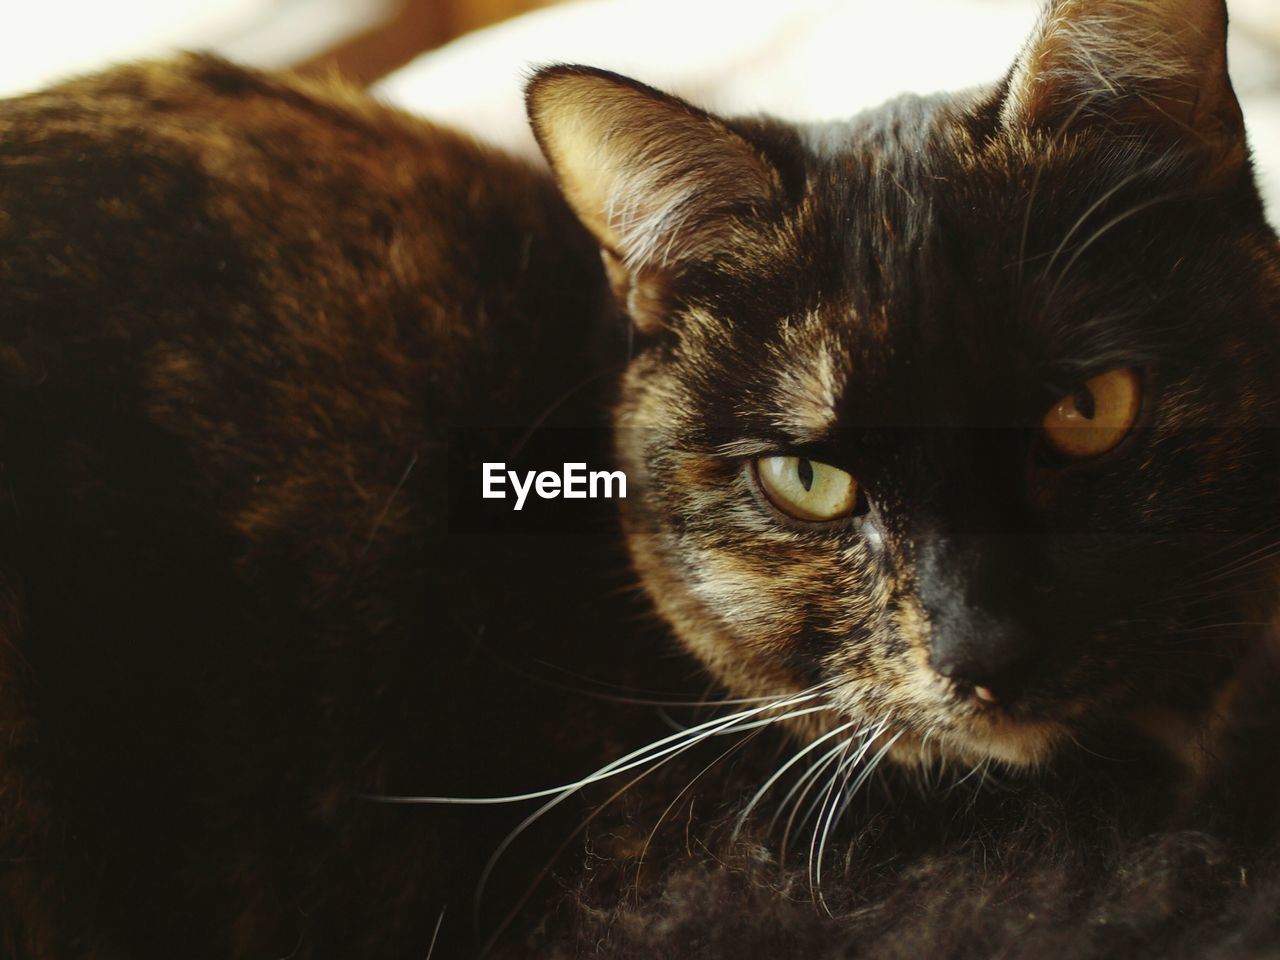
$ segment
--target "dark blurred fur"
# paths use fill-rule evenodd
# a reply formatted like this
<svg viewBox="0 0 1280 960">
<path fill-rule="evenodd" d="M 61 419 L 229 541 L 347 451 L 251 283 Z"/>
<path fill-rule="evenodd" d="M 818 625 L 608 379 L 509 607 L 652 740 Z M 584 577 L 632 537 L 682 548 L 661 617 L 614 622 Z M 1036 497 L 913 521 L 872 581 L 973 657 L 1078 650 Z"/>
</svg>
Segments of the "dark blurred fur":
<svg viewBox="0 0 1280 960">
<path fill-rule="evenodd" d="M 1186 812 L 1174 802 L 1180 773 L 1155 754 L 1118 761 L 1082 755 L 1033 776 L 945 777 L 926 783 L 890 769 L 845 813 L 819 885 L 814 884 L 811 824 L 797 831 L 785 860 L 779 854 L 782 830 L 755 829 L 733 838 L 733 825 L 743 800 L 770 771 L 766 763 L 720 764 L 716 778 L 702 778 L 693 797 L 682 793 L 693 773 L 686 769 L 644 786 L 650 802 L 635 802 L 589 839 L 583 874 L 564 870 L 561 905 L 513 956 L 641 958 L 978 957 L 1272 957 L 1280 934 L 1275 898 L 1280 891 L 1280 796 L 1274 771 L 1236 769 L 1230 782 Z M 1256 758 L 1267 754 L 1270 736 L 1250 729 L 1242 740 Z M 1250 715 L 1279 723 L 1272 694 L 1259 692 L 1267 703 Z M 680 796 L 672 808 L 657 799 Z"/>
<path fill-rule="evenodd" d="M 1247 762 L 1233 767 L 1189 806 L 1176 799 L 1185 774 L 1155 749 L 1114 758 L 1078 753 L 1030 776 L 988 771 L 919 777 L 901 768 L 886 769 L 843 815 L 837 838 L 826 852 L 823 877 L 815 883 L 812 822 L 793 831 L 787 856 L 779 855 L 784 829 L 764 827 L 778 800 L 765 805 L 754 826 L 734 837 L 738 811 L 787 748 L 756 740 L 749 759 L 716 762 L 719 746 L 644 785 L 644 797 L 622 804 L 588 837 L 584 872 L 562 870 L 562 903 L 512 956 L 643 958 L 961 957 L 1271 957 L 1280 934 L 1280 782 L 1267 756 L 1280 713 L 1270 680 L 1278 666 L 1271 657 L 1250 666 L 1259 679 L 1241 710 L 1242 724 L 1225 739 Z M 706 761 L 716 772 L 687 787 Z"/>
<path fill-rule="evenodd" d="M 978 855 L 966 850 L 922 859 L 886 877 L 853 872 L 841 877 L 834 919 L 814 910 L 803 872 L 780 870 L 764 846 L 680 865 L 658 884 L 647 885 L 642 903 L 590 900 L 580 912 L 577 944 L 548 951 L 552 957 L 667 958 L 910 958 L 921 957 L 1101 958 L 1124 957 L 1249 958 L 1274 957 L 1280 930 L 1275 907 L 1280 888 L 1274 853 L 1260 870 L 1213 835 L 1190 831 L 1146 837 L 1093 860 L 1070 859 L 1042 846 L 993 843 Z"/>
<path fill-rule="evenodd" d="M 517 813 L 379 806 L 361 795 L 433 792 L 481 795 L 527 789 L 609 760 L 620 747 L 595 706 L 502 666 L 539 657 L 591 672 L 591 663 L 636 655 L 629 645 L 607 642 L 632 615 L 618 536 L 450 537 L 445 492 L 449 428 L 604 422 L 626 339 L 588 240 L 541 173 L 337 86 L 270 78 L 197 56 L 173 63 L 129 67 L 5 103 L 0 111 L 0 598 L 0 957 L 424 956 L 445 903 L 439 956 L 466 952 L 473 936 L 469 905 L 479 870 Z M 527 880 L 517 871 L 514 892 L 486 902 L 503 911 Z M 494 460 L 509 457 L 505 432 L 491 443 Z"/>
</svg>

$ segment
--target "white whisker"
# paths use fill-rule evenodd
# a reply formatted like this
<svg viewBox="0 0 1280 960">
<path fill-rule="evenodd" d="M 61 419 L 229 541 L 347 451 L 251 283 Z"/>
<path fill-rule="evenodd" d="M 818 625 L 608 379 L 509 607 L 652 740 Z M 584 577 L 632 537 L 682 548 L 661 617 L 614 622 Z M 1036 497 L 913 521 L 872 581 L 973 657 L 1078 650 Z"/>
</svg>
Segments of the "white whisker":
<svg viewBox="0 0 1280 960">
<path fill-rule="evenodd" d="M 791 824 L 795 822 L 795 817 L 809 792 L 813 782 L 841 751 L 849 748 L 849 744 L 858 738 L 859 731 L 854 731 L 813 762 L 787 792 L 783 797 L 769 822 L 768 831 L 772 833 L 788 804 L 791 804 L 792 813 L 787 819 L 786 829 L 782 834 L 782 854 L 785 859 L 787 846 L 787 837 L 791 832 Z M 795 796 L 795 804 L 791 803 L 791 798 Z"/>
<path fill-rule="evenodd" d="M 710 770 L 763 732 L 761 727 L 723 751 L 699 771 L 663 810 L 654 826 L 647 836 L 644 844 L 636 860 L 637 898 L 639 897 L 640 872 L 649 848 L 660 827 L 680 799 Z"/>
<path fill-rule="evenodd" d="M 780 778 L 792 767 L 824 742 L 857 725 L 859 721 L 850 721 L 819 737 L 797 752 L 770 777 L 755 794 L 737 818 L 734 829 L 730 838 L 731 843 L 736 840 L 748 816 L 763 797 Z"/>
<path fill-rule="evenodd" d="M 836 788 L 842 777 L 857 761 L 857 753 L 851 758 L 843 758 L 837 764 L 828 781 L 828 785 L 821 795 L 821 800 L 818 806 L 808 854 L 808 877 L 811 895 L 816 895 L 815 899 L 822 904 L 820 886 L 821 866 L 820 862 L 821 852 L 832 815 L 839 803 L 839 795 Z M 815 850 L 818 858 L 815 864 Z M 820 843 L 820 835 L 824 841 Z"/>
<path fill-rule="evenodd" d="M 792 812 L 787 821 L 784 831 L 780 857 L 785 860 L 791 831 L 800 806 L 821 773 L 858 735 L 855 733 L 838 744 L 813 763 L 791 788 L 780 803 L 768 826 L 768 831 L 772 832 L 782 814 L 790 802 Z M 794 804 L 790 801 L 795 797 Z"/>
<path fill-rule="evenodd" d="M 498 805 L 554 797 L 566 791 L 572 793 L 595 782 L 612 777 L 683 749 L 681 741 L 697 742 L 704 737 L 734 729 L 750 729 L 751 725 L 734 727 L 740 721 L 815 698 L 821 693 L 807 692 L 724 717 L 716 718 L 677 732 L 653 742 L 603 766 L 593 773 L 577 781 L 526 793 L 497 797 L 402 796 L 390 795 L 366 795 L 366 799 L 384 803 L 401 804 L 464 805 Z M 818 707 L 788 715 L 784 718 L 827 708 Z M 785 717 L 778 717 L 763 722 L 776 722 Z"/>
<path fill-rule="evenodd" d="M 440 931 L 445 915 L 447 909 L 447 905 L 441 909 L 436 922 L 428 949 L 425 960 L 430 960 L 434 953 Z"/>
<path fill-rule="evenodd" d="M 1117 226 L 1132 217 L 1156 205 L 1178 198 L 1181 194 L 1171 192 L 1159 195 L 1141 203 L 1136 204 L 1108 221 L 1091 235 L 1074 253 L 1060 272 L 1046 299 L 1048 303 L 1053 303 L 1060 287 L 1074 265 L 1092 245 Z"/>
<path fill-rule="evenodd" d="M 870 728 L 864 728 L 846 740 L 838 750 L 843 751 L 855 740 L 861 738 L 858 749 L 854 756 L 854 762 L 864 754 L 868 745 L 880 735 L 889 722 L 885 718 Z M 784 857 L 789 844 L 789 839 L 796 816 L 799 812 L 800 806 L 816 782 L 816 771 L 814 778 L 797 799 L 785 830 L 781 852 Z M 818 809 L 825 794 L 821 793 L 812 801 L 798 823 L 799 830 L 803 831 L 805 825 Z M 833 760 L 836 750 L 823 757 L 820 769 Z M 837 761 L 837 775 L 844 762 L 843 758 Z"/>
<path fill-rule="evenodd" d="M 1052 273 L 1054 265 L 1072 238 L 1096 211 L 1110 200 L 1115 194 L 1141 177 L 1152 174 L 1157 171 L 1160 165 L 1167 163 L 1167 157 L 1162 157 L 1155 162 L 1126 176 L 1105 192 L 1079 216 L 1072 226 L 1065 234 L 1054 251 L 1045 268 L 1045 274 Z"/>
<path fill-rule="evenodd" d="M 828 840 L 833 826 L 844 813 L 850 803 L 870 777 L 890 749 L 902 735 L 901 730 L 890 738 L 867 763 L 852 783 L 848 785 L 848 773 L 841 789 L 838 810 L 833 803 L 822 832 L 822 839 L 818 846 L 815 870 L 815 889 L 817 900 L 830 917 L 831 912 L 826 903 L 822 891 L 822 865 Z M 864 755 L 875 738 L 873 736 L 860 749 L 852 764 L 847 768 L 850 773 L 855 769 L 858 758 Z"/>
<path fill-rule="evenodd" d="M 717 724 L 709 722 L 702 727 L 713 727 L 695 735 L 684 736 L 681 741 L 637 762 L 630 759 L 637 751 L 606 766 L 584 780 L 567 785 L 521 821 L 495 849 L 479 878 L 475 899 L 477 911 L 489 878 L 504 853 L 527 828 L 551 810 L 575 794 L 584 786 L 604 780 L 640 766 L 649 765 L 643 776 L 653 772 L 677 756 L 713 736 L 758 728 L 772 722 L 780 722 L 800 714 L 812 712 L 813 708 L 782 715 L 763 722 L 759 721 L 737 726 L 734 722 L 743 716 L 757 716 L 765 707 L 722 718 Z M 813 698 L 810 696 L 791 697 L 791 702 Z M 784 700 L 770 707 L 775 709 L 788 702 Z M 660 742 L 670 741 L 676 738 L 669 737 Z"/>
</svg>

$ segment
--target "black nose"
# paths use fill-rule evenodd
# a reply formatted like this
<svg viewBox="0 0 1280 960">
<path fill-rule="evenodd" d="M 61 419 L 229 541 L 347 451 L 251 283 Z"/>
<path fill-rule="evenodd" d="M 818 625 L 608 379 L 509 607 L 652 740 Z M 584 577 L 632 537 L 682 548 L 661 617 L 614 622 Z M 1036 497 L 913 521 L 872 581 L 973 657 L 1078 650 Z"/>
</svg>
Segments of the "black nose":
<svg viewBox="0 0 1280 960">
<path fill-rule="evenodd" d="M 992 616 L 981 608 L 967 607 L 958 609 L 931 609 L 930 664 L 939 674 L 978 688 L 985 688 L 1003 700 L 1015 694 L 1020 687 L 1030 665 L 1034 648 L 1033 639 L 1025 629 L 1015 623 Z"/>
<path fill-rule="evenodd" d="M 1036 653 L 1037 639 L 1033 632 L 1035 595 L 1027 563 L 1014 550 L 1018 543 L 990 537 L 946 538 L 934 537 L 923 543 L 918 562 L 918 596 L 930 620 L 930 664 L 939 674 L 1004 697 L 1016 692 L 1024 681 Z"/>
</svg>

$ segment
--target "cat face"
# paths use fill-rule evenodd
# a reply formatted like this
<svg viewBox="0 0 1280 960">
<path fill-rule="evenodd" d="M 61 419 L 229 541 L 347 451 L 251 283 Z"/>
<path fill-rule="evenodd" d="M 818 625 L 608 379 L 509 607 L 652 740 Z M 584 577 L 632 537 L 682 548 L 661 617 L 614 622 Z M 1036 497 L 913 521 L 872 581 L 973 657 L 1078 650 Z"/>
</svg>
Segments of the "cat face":
<svg viewBox="0 0 1280 960">
<path fill-rule="evenodd" d="M 924 755 L 1037 764 L 1061 745 L 1207 710 L 1273 610 L 1275 591 L 1280 259 L 1251 182 L 1238 110 L 1225 73 L 1225 15 L 1218 3 L 1086 1 L 1053 4 L 1019 62 L 998 89 L 953 97 L 905 98 L 848 122 L 798 128 L 766 120 L 726 122 L 617 76 L 557 67 L 536 78 L 529 94 L 534 125 L 567 197 L 600 240 L 616 287 L 643 336 L 618 408 L 618 448 L 633 489 L 626 516 L 633 557 L 646 588 L 684 643 L 738 694 L 756 696 L 821 689 L 831 714 L 893 730 L 899 760 Z"/>
</svg>

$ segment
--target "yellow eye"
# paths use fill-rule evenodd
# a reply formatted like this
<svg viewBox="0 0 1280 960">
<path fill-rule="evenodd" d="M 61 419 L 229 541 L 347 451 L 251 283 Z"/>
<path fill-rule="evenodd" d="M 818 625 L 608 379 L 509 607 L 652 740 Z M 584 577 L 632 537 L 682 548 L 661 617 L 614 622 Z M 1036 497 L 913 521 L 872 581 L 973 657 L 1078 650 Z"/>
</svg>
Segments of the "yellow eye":
<svg viewBox="0 0 1280 960">
<path fill-rule="evenodd" d="M 1061 399 L 1042 419 L 1042 428 L 1046 440 L 1057 453 L 1073 459 L 1082 459 L 1099 456 L 1115 447 L 1131 430 L 1137 418 L 1141 403 L 1141 385 L 1137 374 L 1132 368 L 1120 368 L 1093 377 L 1073 393 Z"/>
<path fill-rule="evenodd" d="M 832 466 L 805 458 L 789 456 L 759 457 L 755 462 L 756 473 L 761 486 L 771 502 L 782 511 L 798 519 L 813 521 L 827 521 L 851 514 L 857 502 L 857 483 L 851 475 Z"/>
</svg>

